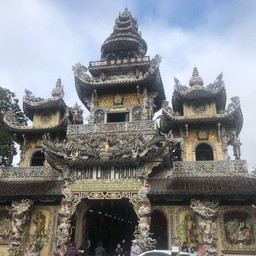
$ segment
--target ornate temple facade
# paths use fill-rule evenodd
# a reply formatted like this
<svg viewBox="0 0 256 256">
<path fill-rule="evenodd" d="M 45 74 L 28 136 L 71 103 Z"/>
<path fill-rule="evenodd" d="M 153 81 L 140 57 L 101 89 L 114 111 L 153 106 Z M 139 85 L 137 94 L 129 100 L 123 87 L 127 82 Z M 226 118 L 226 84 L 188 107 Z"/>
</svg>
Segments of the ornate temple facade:
<svg viewBox="0 0 256 256">
<path fill-rule="evenodd" d="M 67 106 L 63 99 L 64 93 L 61 79 L 58 79 L 49 99 L 42 99 L 26 89 L 23 101 L 23 109 L 33 126 L 24 126 L 19 124 L 12 113 L 6 113 L 4 121 L 8 129 L 15 133 L 21 151 L 19 167 L 0 168 L 0 255 L 42 255 L 64 255 L 71 241 L 75 241 L 77 245 L 88 245 L 89 254 L 95 248 L 97 242 L 101 240 L 109 256 L 121 238 L 130 241 L 137 238 L 142 252 L 153 248 L 168 249 L 174 246 L 182 246 L 184 242 L 191 248 L 197 241 L 205 243 L 207 255 L 256 255 L 256 210 L 254 206 L 256 197 L 256 175 L 248 172 L 246 161 L 240 159 L 240 145 L 239 134 L 242 128 L 243 119 L 238 96 L 231 98 L 231 102 L 227 104 L 225 86 L 221 73 L 212 84 L 205 85 L 195 66 L 187 86 L 183 85 L 175 78 L 171 104 L 166 99 L 159 68 L 161 59 L 158 55 L 152 58 L 146 55 L 147 45 L 138 29 L 137 21 L 126 8 L 117 18 L 112 34 L 102 43 L 100 60 L 90 62 L 88 67 L 78 63 L 73 66 L 77 95 L 90 114 L 84 119 L 82 107 L 76 103 L 73 107 Z M 231 160 L 228 153 L 228 147 L 233 147 L 235 160 Z M 160 110 L 162 114 L 157 118 L 153 115 Z"/>
</svg>

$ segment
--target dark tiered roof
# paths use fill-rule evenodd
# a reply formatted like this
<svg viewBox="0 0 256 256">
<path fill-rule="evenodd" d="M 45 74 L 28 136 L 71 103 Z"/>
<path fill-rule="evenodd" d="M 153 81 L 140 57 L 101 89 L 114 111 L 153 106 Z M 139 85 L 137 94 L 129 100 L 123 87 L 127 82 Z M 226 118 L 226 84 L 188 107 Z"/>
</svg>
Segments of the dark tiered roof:
<svg viewBox="0 0 256 256">
<path fill-rule="evenodd" d="M 56 111 L 56 109 L 60 110 L 62 114 L 64 113 L 66 109 L 66 105 L 63 99 L 64 94 L 63 89 L 61 85 L 61 79 L 59 78 L 56 83 L 55 87 L 52 92 L 52 98 L 46 99 L 44 99 L 39 97 L 35 97 L 29 90 L 25 90 L 26 95 L 24 96 L 23 101 L 23 110 L 27 117 L 32 121 L 33 121 L 34 114 L 39 111 L 43 112 L 44 111 L 49 111 L 53 110 Z"/>
<path fill-rule="evenodd" d="M 150 91 L 159 93 L 154 100 L 155 105 L 154 110 L 155 112 L 160 110 L 162 101 L 165 100 L 165 94 L 159 70 L 160 58 L 161 57 L 157 56 L 150 61 L 142 61 L 144 66 L 145 72 L 141 76 L 137 77 L 135 75 L 121 79 L 120 78 L 112 79 L 112 78 L 104 80 L 100 79 L 97 77 L 93 77 L 79 73 L 80 72 L 75 71 L 75 82 L 77 93 L 80 99 L 86 107 L 90 110 L 90 106 L 88 106 L 87 100 L 91 95 L 94 89 L 100 90 L 105 89 L 111 90 L 119 88 L 125 90 L 128 88 L 135 88 L 139 85 L 147 87 Z M 140 61 L 135 63 L 134 63 L 129 60 L 129 69 L 134 70 L 136 65 L 140 65 Z M 107 63 L 106 67 L 110 65 L 115 66 L 114 69 L 120 72 L 120 68 L 123 64 L 111 64 Z M 104 65 L 102 66 L 98 66 L 98 69 L 105 70 Z"/>
<path fill-rule="evenodd" d="M 101 52 L 102 54 L 101 59 L 106 59 L 110 54 L 114 53 L 115 55 L 119 55 L 123 53 L 128 51 L 132 54 L 136 54 L 138 56 L 145 56 L 147 49 L 147 44 L 141 36 L 141 34 L 138 30 L 138 24 L 136 19 L 132 16 L 130 11 L 126 7 L 124 12 L 119 14 L 118 18 L 116 19 L 114 28 L 112 34 L 106 39 L 101 48 Z M 119 54 L 115 53 L 119 52 Z"/>
<path fill-rule="evenodd" d="M 28 118 L 32 121 L 33 121 L 33 119 L 35 112 L 42 111 L 49 111 L 58 109 L 62 111 L 62 113 L 64 113 L 66 108 L 66 105 L 63 99 L 59 98 L 43 99 L 37 101 L 33 101 L 26 98 L 24 98 L 23 101 L 23 108 L 24 112 Z"/>
<path fill-rule="evenodd" d="M 53 200 L 60 201 L 62 197 L 61 188 L 65 181 L 59 180 L 42 180 L 38 181 L 32 180 L 28 181 L 24 180 L 16 181 L 6 181 L 0 180 L 0 201 L 8 201 L 20 199 L 43 200 Z"/>
<path fill-rule="evenodd" d="M 222 74 L 219 75 L 214 83 L 207 86 L 204 86 L 203 80 L 199 75 L 197 68 L 195 67 L 191 78 L 189 82 L 190 87 L 185 86 L 181 85 L 177 79 L 175 79 L 175 85 L 173 94 L 172 99 L 172 104 L 174 112 L 179 111 L 180 113 L 183 106 L 184 101 L 199 100 L 206 99 L 213 99 L 216 104 L 216 108 L 217 112 L 225 109 L 226 103 L 226 92 L 224 83 L 222 80 Z"/>
<path fill-rule="evenodd" d="M 182 176 L 183 177 L 175 176 L 171 177 L 167 179 L 150 179 L 149 181 L 151 188 L 149 194 L 149 198 L 154 201 L 155 200 L 169 201 L 170 200 L 174 201 L 185 200 L 189 200 L 194 197 L 199 198 L 214 198 L 220 200 L 255 200 L 256 188 L 256 176 L 244 175 L 229 175 L 225 176 L 202 176 L 196 177 L 188 176 L 190 177 Z"/>
<path fill-rule="evenodd" d="M 210 176 L 192 177 L 191 176 L 187 177 L 183 176 L 181 177 L 175 176 L 167 178 L 155 179 L 151 178 L 149 182 L 151 189 L 148 196 L 152 202 L 156 201 L 164 203 L 170 201 L 184 201 L 192 199 L 195 197 L 199 199 L 211 198 L 216 200 L 225 201 L 239 201 L 249 200 L 254 201 L 256 192 L 256 177 L 248 175 L 233 175 L 231 176 L 215 176 L 214 178 Z M 53 200 L 57 201 L 62 199 L 61 187 L 64 183 L 64 180 L 26 181 L 6 181 L 0 180 L 0 201 L 6 201 L 19 199 L 44 200 Z"/>
<path fill-rule="evenodd" d="M 138 30 L 138 26 L 137 21 L 126 8 L 123 13 L 119 14 L 118 18 L 116 19 L 113 33 L 105 40 L 101 48 L 101 61 L 91 61 L 88 69 L 79 63 L 77 63 L 73 68 L 75 79 L 75 83 L 78 96 L 89 111 L 90 109 L 89 102 L 93 90 L 104 91 L 118 88 L 120 91 L 130 89 L 137 91 L 137 86 L 148 88 L 148 92 L 157 92 L 157 95 L 154 99 L 155 106 L 154 111 L 160 110 L 162 101 L 165 100 L 165 95 L 159 69 L 160 57 L 158 56 L 151 60 L 148 56 L 145 56 L 147 49 L 147 45 Z M 86 72 L 89 71 L 90 75 Z"/>
<path fill-rule="evenodd" d="M 67 117 L 65 114 L 64 116 L 57 125 L 49 127 L 33 128 L 35 127 L 23 125 L 17 122 L 12 112 L 7 112 L 5 115 L 3 120 L 5 124 L 8 129 L 9 130 L 17 134 L 17 135 L 24 134 L 42 134 L 51 132 L 55 132 L 61 130 L 67 131 L 66 130 L 66 129 L 68 122 Z"/>
<path fill-rule="evenodd" d="M 226 106 L 226 94 L 225 87 L 224 83 L 222 79 L 222 74 L 219 75 L 214 83 L 204 87 L 202 78 L 199 75 L 197 68 L 194 68 L 192 77 L 189 83 L 191 87 L 183 86 L 175 77 L 175 83 L 173 95 L 172 100 L 172 108 L 170 107 L 168 102 L 163 102 L 162 107 L 163 117 L 162 115 L 161 123 L 162 129 L 166 131 L 172 129 L 175 125 L 182 124 L 209 124 L 213 123 L 220 122 L 225 125 L 226 128 L 237 128 L 237 134 L 239 134 L 242 128 L 243 122 L 243 117 L 242 112 L 240 106 L 240 101 L 238 97 L 232 97 L 231 102 Z M 215 102 L 216 110 L 216 114 L 211 116 L 202 114 L 191 116 L 184 116 L 183 111 L 184 103 L 190 104 L 194 104 L 200 102 L 206 103 L 209 99 Z"/>
</svg>

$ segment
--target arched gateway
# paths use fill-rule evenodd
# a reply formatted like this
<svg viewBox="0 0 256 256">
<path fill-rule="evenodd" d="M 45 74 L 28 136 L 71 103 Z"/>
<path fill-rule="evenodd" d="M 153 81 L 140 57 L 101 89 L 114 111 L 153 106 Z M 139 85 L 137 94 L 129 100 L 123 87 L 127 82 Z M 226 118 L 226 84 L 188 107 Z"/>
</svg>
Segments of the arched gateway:
<svg viewBox="0 0 256 256">
<path fill-rule="evenodd" d="M 88 239 L 91 241 L 91 251 L 95 248 L 98 241 L 102 242 L 107 251 L 111 251 L 117 242 L 121 242 L 122 239 L 131 240 L 135 238 L 133 234 L 138 224 L 138 220 L 136 202 L 137 200 L 138 190 L 141 186 L 140 182 L 136 181 L 130 181 L 106 180 L 102 181 L 99 180 L 93 181 L 89 184 L 87 183 L 89 190 L 84 189 L 83 183 L 78 183 L 74 186 L 75 188 L 74 195 L 77 197 L 82 198 L 78 205 L 73 217 L 73 224 L 75 229 L 70 238 L 78 244 L 85 244 Z"/>
<path fill-rule="evenodd" d="M 57 246 L 58 251 L 62 254 L 66 251 L 69 241 L 74 241 L 78 244 L 85 244 L 90 240 L 92 251 L 96 246 L 97 242 L 101 241 L 110 254 L 115 247 L 115 245 L 123 239 L 129 241 L 135 238 L 139 241 L 142 250 L 153 249 L 156 245 L 156 240 L 151 237 L 150 229 L 151 217 L 151 204 L 147 196 L 150 189 L 146 176 L 150 173 L 154 166 L 160 164 L 156 161 L 153 163 L 149 163 L 140 168 L 128 168 L 104 167 L 102 170 L 100 167 L 92 168 L 91 175 L 87 176 L 88 170 L 77 169 L 76 171 L 71 171 L 73 175 L 65 177 L 65 182 L 61 189 L 64 196 L 61 203 L 61 207 L 58 217 L 58 225 L 56 234 Z M 109 179 L 106 179 L 107 172 Z"/>
<path fill-rule="evenodd" d="M 71 223 L 75 228 L 71 236 L 71 240 L 76 241 L 77 244 L 88 244 L 89 240 L 89 245 L 88 252 L 92 255 L 97 245 L 97 241 L 101 241 L 108 254 L 112 255 L 114 251 L 116 244 L 121 242 L 124 239 L 130 242 L 134 237 L 133 233 L 138 225 L 138 219 L 133 207 L 132 203 L 130 203 L 128 198 L 114 199 L 82 199 L 78 206 Z"/>
</svg>

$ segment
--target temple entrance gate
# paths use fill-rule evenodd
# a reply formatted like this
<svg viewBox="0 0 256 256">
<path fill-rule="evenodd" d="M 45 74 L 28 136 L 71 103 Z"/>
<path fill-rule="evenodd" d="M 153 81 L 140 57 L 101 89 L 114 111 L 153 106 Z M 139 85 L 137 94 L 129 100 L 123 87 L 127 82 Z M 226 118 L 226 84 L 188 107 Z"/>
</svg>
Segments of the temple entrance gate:
<svg viewBox="0 0 256 256">
<path fill-rule="evenodd" d="M 103 237 L 102 234 L 96 233 L 90 230 L 92 226 L 88 223 L 85 222 L 86 218 L 90 220 L 89 209 L 93 212 L 102 204 L 106 202 L 112 202 L 115 206 L 116 210 L 119 206 L 117 202 L 127 201 L 126 205 L 130 204 L 130 208 L 129 212 L 136 216 L 132 218 L 134 230 L 124 234 L 116 242 L 117 237 L 114 237 L 107 245 L 111 250 L 113 241 L 115 244 L 127 236 L 129 240 L 132 234 L 138 241 L 142 251 L 155 248 L 156 244 L 156 240 L 150 237 L 150 221 L 151 205 L 147 195 L 149 189 L 149 185 L 146 179 L 139 178 L 123 179 L 106 179 L 106 176 L 100 176 L 98 172 L 102 169 L 96 169 L 96 173 L 92 170 L 90 178 L 86 176 L 81 170 L 77 170 L 77 174 L 75 179 L 67 177 L 62 187 L 63 198 L 61 202 L 61 208 L 58 213 L 59 214 L 57 230 L 55 235 L 56 239 L 56 250 L 61 255 L 66 253 L 69 241 L 75 241 L 77 245 L 81 244 L 85 244 L 86 235 L 93 235 Z M 152 168 L 140 168 L 140 177 Z M 99 216 L 94 215 L 91 220 L 98 218 L 98 221 L 103 222 L 103 218 Z M 113 173 L 110 167 L 108 174 L 112 177 Z M 127 218 L 131 216 L 127 214 L 122 216 Z M 136 226 L 136 218 L 138 222 Z M 96 236 L 94 240 L 98 240 Z M 107 209 L 110 205 L 104 208 Z M 94 173 L 96 175 L 94 180 Z"/>
<path fill-rule="evenodd" d="M 138 192 L 141 187 L 141 183 L 138 179 L 126 180 L 94 180 L 92 179 L 85 182 L 82 180 L 77 180 L 73 183 L 69 184 L 72 200 L 74 203 L 74 211 L 71 223 L 71 227 L 74 227 L 71 233 L 71 240 L 75 241 L 78 246 L 86 243 L 89 238 L 91 242 L 90 250 L 92 254 L 96 246 L 98 241 L 101 241 L 106 249 L 110 254 L 115 247 L 117 243 L 124 239 L 129 243 L 134 237 L 134 233 L 138 226 L 138 217 L 137 213 L 138 209 L 137 204 Z"/>
<path fill-rule="evenodd" d="M 138 224 L 138 220 L 132 205 L 127 198 L 117 200 L 111 200 L 106 199 L 102 200 L 86 200 L 85 204 L 90 205 L 87 209 L 83 216 L 83 231 L 82 233 L 83 241 L 86 241 L 90 240 L 90 245 L 89 252 L 92 256 L 99 240 L 102 242 L 103 246 L 106 250 L 107 254 L 112 255 L 117 243 L 120 243 L 124 238 L 129 246 L 130 248 L 130 241 L 135 238 L 133 234 Z M 82 206 L 83 202 L 82 200 L 81 204 Z"/>
</svg>

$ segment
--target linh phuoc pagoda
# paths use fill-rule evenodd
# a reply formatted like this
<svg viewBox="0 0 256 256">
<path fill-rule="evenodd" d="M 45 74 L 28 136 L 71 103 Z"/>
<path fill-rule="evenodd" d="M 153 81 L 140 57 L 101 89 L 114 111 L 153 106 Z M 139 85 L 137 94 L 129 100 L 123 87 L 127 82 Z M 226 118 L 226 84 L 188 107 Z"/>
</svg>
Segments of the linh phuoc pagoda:
<svg viewBox="0 0 256 256">
<path fill-rule="evenodd" d="M 59 77 L 49 99 L 42 99 L 26 89 L 23 104 L 24 113 L 31 120 L 32 126 L 19 125 L 12 113 L 6 113 L 4 120 L 7 128 L 16 134 L 17 142 L 20 146 L 20 163 L 18 167 L 2 167 L 0 175 L 0 254 L 16 256 L 49 255 L 64 255 L 73 240 L 77 246 L 84 245 L 91 256 L 99 240 L 109 255 L 113 252 L 116 244 L 124 238 L 130 246 L 130 240 L 136 239 L 142 252 L 153 249 L 169 249 L 176 246 L 193 248 L 196 242 L 205 243 L 206 255 L 256 255 L 256 211 L 254 207 L 256 195 L 256 175 L 248 172 L 246 161 L 240 159 L 241 155 L 239 135 L 242 128 L 243 120 L 239 98 L 234 96 L 228 104 L 222 73 L 213 82 L 205 86 L 196 66 L 193 69 L 191 78 L 185 86 L 176 77 L 174 81 L 173 94 L 167 96 L 171 98 L 171 102 L 167 102 L 159 68 L 161 59 L 158 55 L 153 58 L 147 56 L 147 44 L 138 29 L 137 21 L 127 8 L 116 18 L 112 34 L 102 43 L 100 61 L 91 61 L 87 67 L 79 63 L 73 66 L 76 91 L 83 106 L 75 103 L 73 107 L 67 106 L 64 100 L 64 92 L 62 82 Z M 231 160 L 228 153 L 229 146 L 233 147 L 235 160 Z M 83 107 L 89 111 L 88 117 L 83 116 Z M 161 109 L 160 116 L 154 116 Z"/>
</svg>

